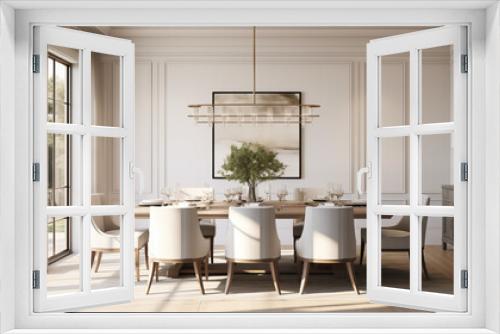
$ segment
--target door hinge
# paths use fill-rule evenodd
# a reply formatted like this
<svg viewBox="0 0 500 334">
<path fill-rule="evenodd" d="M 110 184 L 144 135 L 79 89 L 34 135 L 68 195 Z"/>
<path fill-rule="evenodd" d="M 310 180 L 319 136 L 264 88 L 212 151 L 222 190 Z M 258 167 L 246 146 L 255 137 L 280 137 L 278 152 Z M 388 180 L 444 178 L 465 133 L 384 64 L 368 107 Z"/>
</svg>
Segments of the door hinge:
<svg viewBox="0 0 500 334">
<path fill-rule="evenodd" d="M 40 55 L 34 54 L 32 60 L 32 69 L 33 73 L 39 73 L 40 71 Z"/>
<path fill-rule="evenodd" d="M 38 270 L 34 270 L 32 273 L 32 288 L 35 289 L 40 289 L 40 271 Z"/>
<path fill-rule="evenodd" d="M 468 73 L 468 55 L 462 55 L 461 58 L 461 72 L 464 73 Z"/>
<path fill-rule="evenodd" d="M 463 289 L 467 289 L 468 287 L 468 270 L 461 270 L 461 288 Z"/>
<path fill-rule="evenodd" d="M 40 180 L 40 164 L 38 163 L 33 163 L 32 172 L 32 180 L 35 182 L 39 182 Z"/>
<path fill-rule="evenodd" d="M 468 173 L 469 175 L 468 168 L 468 163 L 466 162 L 462 162 L 461 165 L 461 181 L 468 181 Z"/>
</svg>

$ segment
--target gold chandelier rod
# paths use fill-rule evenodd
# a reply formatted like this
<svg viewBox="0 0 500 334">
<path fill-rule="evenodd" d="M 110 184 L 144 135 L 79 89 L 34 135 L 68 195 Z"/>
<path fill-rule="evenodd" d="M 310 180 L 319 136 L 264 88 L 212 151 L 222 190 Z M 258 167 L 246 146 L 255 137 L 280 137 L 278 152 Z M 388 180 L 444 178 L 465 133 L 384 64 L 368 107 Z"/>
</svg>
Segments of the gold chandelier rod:
<svg viewBox="0 0 500 334">
<path fill-rule="evenodd" d="M 256 28 L 257 27 L 253 26 L 253 104 L 256 104 Z"/>
</svg>

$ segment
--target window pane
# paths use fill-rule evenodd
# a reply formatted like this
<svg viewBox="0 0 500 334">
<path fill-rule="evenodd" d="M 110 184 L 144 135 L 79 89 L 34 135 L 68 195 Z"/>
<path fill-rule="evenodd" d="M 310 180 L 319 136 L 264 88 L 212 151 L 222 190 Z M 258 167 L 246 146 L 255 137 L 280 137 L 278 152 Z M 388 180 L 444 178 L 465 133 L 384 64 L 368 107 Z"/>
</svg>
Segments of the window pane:
<svg viewBox="0 0 500 334">
<path fill-rule="evenodd" d="M 54 242 L 57 249 L 62 250 L 69 241 L 66 238 L 66 231 L 70 231 L 69 236 L 71 243 L 70 253 L 66 256 L 62 257 L 58 257 L 53 260 L 49 259 L 49 263 L 47 267 L 47 294 L 50 296 L 77 292 L 81 291 L 80 286 L 81 269 L 80 265 L 81 261 L 81 217 L 50 217 L 48 221 L 55 221 L 55 224 L 48 224 L 50 232 L 54 232 L 55 236 Z"/>
<path fill-rule="evenodd" d="M 48 206 L 62 206 L 71 205 L 71 155 L 71 149 L 72 141 L 70 135 L 58 134 L 47 134 L 48 152 L 48 164 L 47 168 L 48 190 Z"/>
<path fill-rule="evenodd" d="M 380 71 L 380 94 L 379 98 L 380 102 L 379 125 L 381 127 L 409 125 L 409 91 L 408 70 L 410 57 L 408 52 L 404 53 L 380 57 L 381 66 Z"/>
<path fill-rule="evenodd" d="M 92 201 L 92 205 L 116 205 L 122 203 L 121 196 L 121 177 L 122 173 L 121 166 L 121 151 L 122 139 L 116 138 L 94 137 L 92 140 L 92 157 L 94 161 L 92 165 L 92 193 L 100 196 L 93 196 Z"/>
<path fill-rule="evenodd" d="M 91 92 L 92 96 L 92 125 L 118 127 L 122 127 L 121 112 L 121 89 L 120 85 L 121 71 L 120 57 L 102 54 L 93 52 L 91 61 L 92 65 L 92 88 Z"/>
<path fill-rule="evenodd" d="M 421 291 L 434 292 L 448 294 L 453 294 L 454 282 L 454 271 L 453 230 L 453 217 L 420 217 L 419 221 L 421 229 L 421 239 L 423 246 L 422 253 L 423 257 L 422 266 L 422 274 Z M 445 241 L 446 247 L 441 246 Z M 425 268 L 427 271 L 427 276 L 425 273 Z"/>
<path fill-rule="evenodd" d="M 382 228 L 380 232 L 381 248 L 381 285 L 385 287 L 391 287 L 405 289 L 409 289 L 410 285 L 410 260 L 409 256 L 410 244 L 410 216 L 394 217 L 389 220 L 381 219 Z"/>
<path fill-rule="evenodd" d="M 49 93 L 53 92 L 54 88 L 54 59 L 49 57 L 48 60 L 48 65 L 47 69 L 48 73 L 47 72 L 48 82 L 48 95 L 49 99 L 53 99 L 53 95 Z"/>
<path fill-rule="evenodd" d="M 47 225 L 47 255 L 48 257 L 52 257 L 55 253 L 54 252 L 54 239 L 55 241 L 54 234 L 54 221 L 49 219 L 49 221 Z"/>
<path fill-rule="evenodd" d="M 68 250 L 69 246 L 68 234 L 69 232 L 69 218 L 64 218 L 62 219 L 56 220 L 55 225 L 55 253 L 58 254 L 67 250 Z"/>
<path fill-rule="evenodd" d="M 62 123 L 70 123 L 69 120 L 69 108 L 68 104 L 60 101 L 56 101 L 55 104 L 55 110 L 54 112 L 55 122 Z"/>
<path fill-rule="evenodd" d="M 379 154 L 380 158 L 379 162 L 380 188 L 380 204 L 393 205 L 398 204 L 403 205 L 408 204 L 409 184 L 408 180 L 409 172 L 409 137 L 394 137 L 392 138 L 379 138 Z"/>
<path fill-rule="evenodd" d="M 91 235 L 91 261 L 93 265 L 91 277 L 91 289 L 101 289 L 121 286 L 121 222 L 122 216 L 92 216 Z"/>
<path fill-rule="evenodd" d="M 78 71 L 79 65 L 80 50 L 56 46 L 48 45 L 48 62 L 47 71 L 48 83 L 47 88 L 48 110 L 48 115 L 47 122 L 69 123 L 72 122 L 72 101 L 74 98 L 72 92 L 72 78 L 74 75 L 74 70 Z"/>
<path fill-rule="evenodd" d="M 68 81 L 68 66 L 56 60 L 55 65 L 55 100 L 57 101 L 64 102 L 68 101 L 68 93 L 69 88 Z"/>
<path fill-rule="evenodd" d="M 442 46 L 439 47 L 421 50 L 421 61 L 422 65 L 421 74 L 421 107 L 420 124 L 429 123 L 448 122 L 453 121 L 452 99 L 453 97 L 453 81 L 451 80 L 453 72 L 453 50 L 452 46 Z"/>
<path fill-rule="evenodd" d="M 421 180 L 420 184 L 421 188 L 420 205 L 424 205 L 424 199 L 431 194 L 441 194 L 443 199 L 438 205 L 453 205 L 453 201 L 444 201 L 446 189 L 454 183 L 452 136 L 451 134 L 439 134 L 437 135 L 430 135 L 420 136 L 421 156 Z"/>
</svg>

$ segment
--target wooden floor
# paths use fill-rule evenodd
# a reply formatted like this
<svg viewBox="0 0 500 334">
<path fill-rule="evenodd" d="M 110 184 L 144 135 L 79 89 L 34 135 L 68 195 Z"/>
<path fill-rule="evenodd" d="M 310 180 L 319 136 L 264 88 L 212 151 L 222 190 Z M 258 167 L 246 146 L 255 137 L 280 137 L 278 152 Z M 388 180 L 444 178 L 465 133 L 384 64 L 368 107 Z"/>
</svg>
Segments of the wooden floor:
<svg viewBox="0 0 500 334">
<path fill-rule="evenodd" d="M 283 250 L 280 265 L 282 296 L 275 292 L 270 274 L 266 270 L 266 266 L 254 265 L 239 265 L 233 280 L 230 294 L 225 296 L 226 270 L 222 249 L 216 252 L 216 263 L 210 266 L 210 279 L 204 282 L 207 295 L 201 295 L 191 267 L 183 268 L 179 277 L 174 279 L 161 275 L 158 283 L 154 282 L 150 294 L 146 295 L 144 291 L 148 273 L 141 257 L 141 282 L 135 284 L 135 299 L 131 303 L 76 310 L 80 312 L 414 312 L 415 310 L 371 303 L 365 294 L 366 282 L 365 265 L 359 267 L 359 258 L 356 262 L 355 273 L 362 294 L 358 295 L 352 290 L 343 265 L 317 265 L 312 267 L 309 283 L 303 295 L 298 294 L 299 286 L 299 277 L 293 259 L 291 250 Z M 444 251 L 438 246 L 428 246 L 425 251 L 430 280 L 423 280 L 423 290 L 447 293 L 452 291 L 452 266 L 453 250 Z M 49 292 L 54 293 L 61 293 L 78 289 L 76 257 L 71 256 L 49 266 Z M 404 252 L 398 253 L 384 253 L 382 285 L 394 287 L 408 287 L 408 254 Z M 99 274 L 92 273 L 92 288 L 108 287 L 118 285 L 118 254 L 104 254 Z"/>
</svg>

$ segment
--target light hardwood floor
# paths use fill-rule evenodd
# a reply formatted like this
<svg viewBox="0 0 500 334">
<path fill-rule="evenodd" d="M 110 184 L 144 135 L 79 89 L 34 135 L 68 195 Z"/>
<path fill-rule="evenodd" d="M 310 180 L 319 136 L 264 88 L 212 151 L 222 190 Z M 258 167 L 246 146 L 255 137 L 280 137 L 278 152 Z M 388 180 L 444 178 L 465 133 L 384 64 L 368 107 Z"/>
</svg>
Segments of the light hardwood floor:
<svg viewBox="0 0 500 334">
<path fill-rule="evenodd" d="M 168 278 L 164 275 L 167 268 L 162 268 L 159 282 L 154 282 L 149 295 L 144 294 L 148 272 L 145 267 L 143 258 L 141 258 L 141 282 L 135 284 L 135 299 L 130 303 L 77 310 L 83 312 L 411 312 L 416 310 L 371 303 L 365 294 L 366 280 L 365 266 L 359 266 L 359 258 L 356 262 L 355 269 L 356 278 L 362 294 L 358 295 L 352 290 L 343 265 L 315 265 L 311 267 L 310 281 L 303 295 L 298 294 L 299 286 L 299 275 L 290 249 L 283 249 L 280 265 L 282 296 L 275 292 L 270 274 L 266 272 L 267 266 L 237 265 L 230 295 L 223 294 L 226 281 L 223 249 L 216 249 L 216 263 L 210 266 L 210 279 L 204 282 L 207 295 L 201 295 L 191 267 L 183 268 L 178 278 Z M 431 280 L 423 280 L 423 290 L 449 293 L 452 288 L 452 267 L 453 250 L 443 250 L 438 246 L 429 246 L 424 250 Z M 75 291 L 78 287 L 77 274 L 78 263 L 75 256 L 70 256 L 50 266 L 49 271 L 49 284 L 51 293 L 61 293 L 67 291 Z M 400 253 L 383 253 L 383 284 L 387 286 L 400 287 L 408 286 L 408 254 Z M 118 254 L 108 254 L 103 257 L 99 273 L 92 273 L 92 284 L 93 288 L 108 287 L 118 284 Z"/>
</svg>

